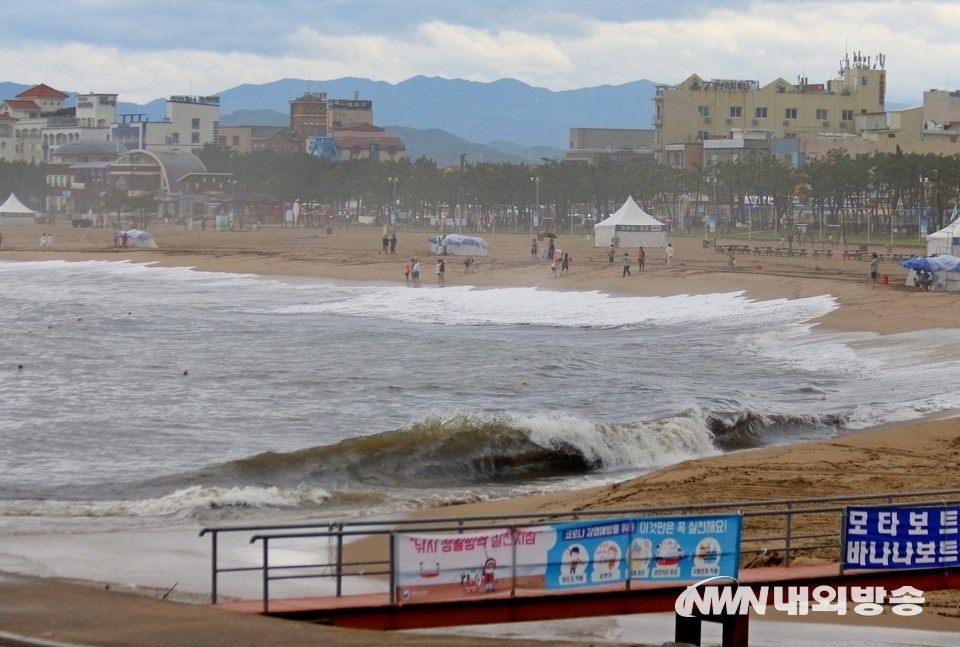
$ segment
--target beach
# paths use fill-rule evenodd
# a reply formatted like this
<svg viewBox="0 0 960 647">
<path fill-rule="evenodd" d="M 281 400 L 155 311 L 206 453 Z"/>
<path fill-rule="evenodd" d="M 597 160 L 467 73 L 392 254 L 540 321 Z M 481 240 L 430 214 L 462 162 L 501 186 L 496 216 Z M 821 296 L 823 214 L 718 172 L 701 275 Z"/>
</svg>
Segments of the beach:
<svg viewBox="0 0 960 647">
<path fill-rule="evenodd" d="M 731 269 L 727 255 L 714 252 L 713 244 L 748 243 L 742 239 L 670 238 L 676 250 L 676 267 L 667 268 L 663 249 L 647 249 L 646 268 L 622 278 L 619 264 L 608 262 L 607 251 L 576 233 L 560 235 L 555 245 L 571 257 L 569 275 L 552 278 L 548 262 L 530 254 L 531 236 L 518 233 L 483 233 L 491 248 L 490 256 L 477 257 L 473 272 L 465 273 L 461 258 L 448 257 L 444 287 L 471 286 L 478 288 L 532 287 L 541 290 L 598 292 L 612 295 L 662 297 L 742 292 L 755 301 L 791 300 L 830 296 L 837 306 L 815 320 L 816 329 L 878 336 L 933 335 L 932 331 L 955 328 L 960 316 L 960 295 L 926 292 L 904 285 L 906 270 L 890 263 L 879 267 L 888 283 L 870 282 L 868 262 L 841 259 L 839 247 L 831 258 L 742 255 Z M 497 514 L 511 512 L 538 513 L 576 509 L 605 509 L 943 489 L 955 488 L 959 482 L 952 469 L 960 460 L 960 427 L 950 411 L 940 411 L 930 417 L 815 441 L 744 450 L 687 460 L 632 479 L 579 490 L 569 490 L 431 510 L 428 514 Z M 380 254 L 381 229 L 353 228 L 327 234 L 322 230 L 266 227 L 256 231 L 187 231 L 171 224 L 152 228 L 159 250 L 114 249 L 112 230 L 56 227 L 3 228 L 0 261 L 123 261 L 210 272 L 327 279 L 385 285 L 405 285 L 404 265 L 414 258 L 421 259 L 423 289 L 438 289 L 427 233 L 399 229 L 396 254 Z M 921 626 L 927 614 L 956 619 L 960 614 L 957 592 L 929 594 L 926 613 L 913 626 Z M 53 245 L 39 249 L 40 233 L 53 230 Z M 906 384 L 903 388 L 948 388 L 937 385 Z M 892 250 L 918 254 L 920 247 Z M 637 249 L 617 250 L 635 257 Z"/>
</svg>

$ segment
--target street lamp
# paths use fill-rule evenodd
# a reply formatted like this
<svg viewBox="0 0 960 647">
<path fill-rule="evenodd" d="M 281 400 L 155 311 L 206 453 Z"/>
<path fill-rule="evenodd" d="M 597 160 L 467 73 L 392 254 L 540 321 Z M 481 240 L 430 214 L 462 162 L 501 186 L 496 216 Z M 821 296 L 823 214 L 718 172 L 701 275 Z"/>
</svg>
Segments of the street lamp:
<svg viewBox="0 0 960 647">
<path fill-rule="evenodd" d="M 531 176 L 531 181 L 535 183 L 536 189 L 535 212 L 533 210 L 531 213 L 531 236 L 533 235 L 534 225 L 534 213 L 536 213 L 537 219 L 539 216 L 539 196 L 540 176 Z"/>
<path fill-rule="evenodd" d="M 397 188 L 397 184 L 400 177 L 392 176 L 388 177 L 388 181 L 393 184 L 393 204 L 391 207 L 390 213 L 388 215 L 390 218 L 392 224 L 394 224 L 394 220 L 398 218 L 398 212 L 396 216 L 395 215 L 397 208 L 398 210 Z"/>
</svg>

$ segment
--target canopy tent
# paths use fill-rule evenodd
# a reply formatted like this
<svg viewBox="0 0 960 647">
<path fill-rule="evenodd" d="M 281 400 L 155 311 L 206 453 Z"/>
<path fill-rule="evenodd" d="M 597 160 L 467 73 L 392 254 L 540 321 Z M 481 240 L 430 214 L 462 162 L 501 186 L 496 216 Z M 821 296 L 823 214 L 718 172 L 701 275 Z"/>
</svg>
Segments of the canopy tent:
<svg viewBox="0 0 960 647">
<path fill-rule="evenodd" d="M 36 212 L 30 209 L 21 203 L 12 192 L 7 200 L 0 206 L 0 225 L 6 226 L 23 225 L 34 225 Z"/>
<path fill-rule="evenodd" d="M 952 222 L 942 229 L 926 236 L 928 256 L 939 255 L 952 255 L 955 249 L 960 252 L 960 219 Z"/>
<path fill-rule="evenodd" d="M 666 247 L 666 225 L 655 219 L 638 206 L 632 197 L 628 197 L 624 205 L 608 218 L 595 225 L 595 246 L 604 247 L 611 245 L 615 237 L 619 239 L 618 247 Z"/>
<path fill-rule="evenodd" d="M 158 247 L 152 235 L 147 232 L 140 230 L 129 230 L 125 232 L 121 231 L 115 232 L 115 237 L 122 238 L 123 234 L 127 233 L 127 248 L 146 248 L 155 249 Z"/>
<path fill-rule="evenodd" d="M 438 236 L 432 236 L 427 239 L 431 244 L 431 248 L 435 253 L 445 255 L 472 256 L 486 256 L 488 253 L 488 244 L 482 238 L 466 236 L 455 234 L 449 234 L 444 237 Z"/>
<path fill-rule="evenodd" d="M 918 274 L 927 273 L 931 275 L 931 289 L 937 291 L 960 292 L 960 258 L 949 255 L 939 255 L 941 256 L 912 258 L 902 261 L 901 266 L 911 270 L 906 282 L 907 285 L 918 285 Z"/>
</svg>

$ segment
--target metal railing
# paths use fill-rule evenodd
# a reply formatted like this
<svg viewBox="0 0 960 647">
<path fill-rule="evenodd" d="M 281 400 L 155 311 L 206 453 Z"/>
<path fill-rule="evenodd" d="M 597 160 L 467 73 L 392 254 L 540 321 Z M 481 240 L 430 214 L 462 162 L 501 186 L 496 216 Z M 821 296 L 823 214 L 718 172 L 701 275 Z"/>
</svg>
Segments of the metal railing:
<svg viewBox="0 0 960 647">
<path fill-rule="evenodd" d="M 553 521 L 575 521 L 583 519 L 738 511 L 744 519 L 740 555 L 754 555 L 754 560 L 741 567 L 749 568 L 766 556 L 768 564 L 779 559 L 787 567 L 797 553 L 835 552 L 840 557 L 844 508 L 848 504 L 875 502 L 935 505 L 960 502 L 960 489 L 945 490 L 722 503 L 618 509 L 569 511 L 537 514 L 523 513 L 412 519 L 359 519 L 333 522 L 211 527 L 202 529 L 199 536 L 211 535 L 211 602 L 217 603 L 220 574 L 260 571 L 264 613 L 269 609 L 270 583 L 274 581 L 310 579 L 335 579 L 335 596 L 342 597 L 344 577 L 388 576 L 390 580 L 390 602 L 395 605 L 393 580 L 394 536 L 401 532 L 461 533 L 467 530 L 507 530 L 511 532 Z M 270 563 L 270 542 L 324 538 L 333 549 L 326 562 L 274 565 Z M 225 533 L 252 533 L 248 543 L 262 543 L 261 565 L 257 566 L 225 567 L 220 565 L 218 536 Z M 344 541 L 358 538 L 379 539 L 388 542 L 387 558 L 362 561 L 344 561 Z M 761 534 L 762 528 L 753 528 L 752 520 L 784 516 L 783 533 Z M 804 530 L 797 517 L 813 522 L 808 517 L 822 515 L 819 525 L 833 524 L 836 531 L 818 532 L 816 527 Z M 840 522 L 835 524 L 829 518 L 836 515 Z M 801 534 L 796 534 L 797 526 L 801 526 Z M 751 530 L 760 536 L 750 536 Z"/>
</svg>

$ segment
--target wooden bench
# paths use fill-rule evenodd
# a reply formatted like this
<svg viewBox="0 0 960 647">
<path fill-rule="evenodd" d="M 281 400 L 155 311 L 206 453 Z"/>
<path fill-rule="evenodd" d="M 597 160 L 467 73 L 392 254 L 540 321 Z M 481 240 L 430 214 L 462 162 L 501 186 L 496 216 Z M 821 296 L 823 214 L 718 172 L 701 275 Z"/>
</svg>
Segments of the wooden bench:
<svg viewBox="0 0 960 647">
<path fill-rule="evenodd" d="M 833 254 L 833 250 L 821 250 L 813 249 L 812 254 L 813 258 L 825 257 L 826 258 L 832 258 Z"/>
<path fill-rule="evenodd" d="M 862 260 L 864 252 L 857 250 L 845 250 L 841 253 L 844 260 L 852 259 L 855 260 Z"/>
<path fill-rule="evenodd" d="M 752 251 L 753 255 L 759 255 L 763 254 L 766 249 L 768 249 L 769 248 L 761 247 L 754 247 Z"/>
</svg>

